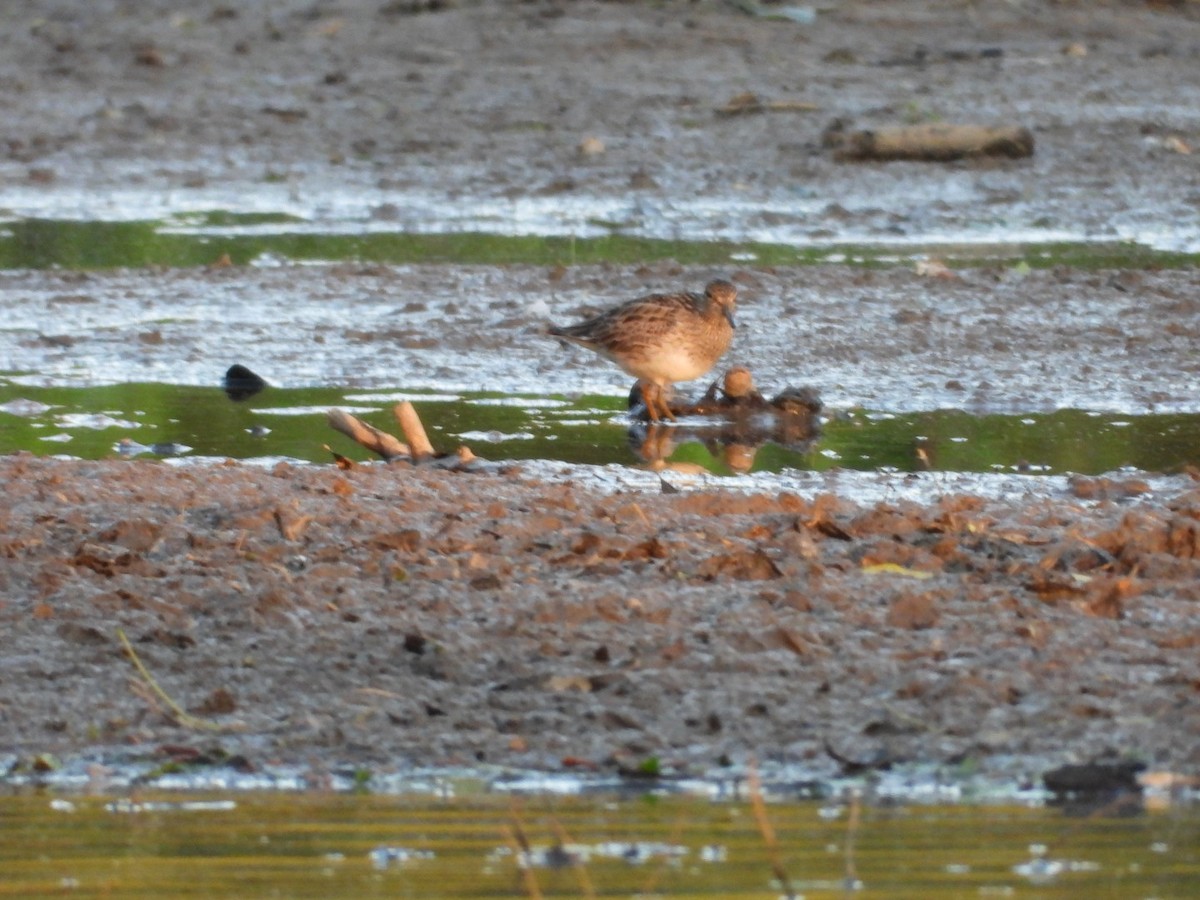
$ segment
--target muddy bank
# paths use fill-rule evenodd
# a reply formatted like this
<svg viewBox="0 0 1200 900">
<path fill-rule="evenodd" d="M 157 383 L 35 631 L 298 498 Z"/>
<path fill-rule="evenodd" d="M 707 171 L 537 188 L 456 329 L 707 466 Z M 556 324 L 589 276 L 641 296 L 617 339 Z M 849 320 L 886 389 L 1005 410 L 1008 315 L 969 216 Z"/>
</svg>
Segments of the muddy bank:
<svg viewBox="0 0 1200 900">
<path fill-rule="evenodd" d="M 825 3 L 809 25 L 750 16 L 727 3 L 450 3 L 429 5 L 356 0 L 238 4 L 110 1 L 84 4 L 46 0 L 0 10 L 0 78 L 6 98 L 0 205 L 23 214 L 102 218 L 155 217 L 188 209 L 294 212 L 314 220 L 363 219 L 402 230 L 601 233 L 606 229 L 698 238 L 949 240 L 1135 237 L 1166 247 L 1199 247 L 1192 148 L 1200 137 L 1200 19 L 1192 5 L 1131 2 L 970 4 L 947 0 Z M 1032 130 L 1037 149 L 1030 161 L 845 165 L 822 148 L 821 134 L 836 119 L 855 129 L 927 121 L 1018 125 Z M 714 112 L 746 91 L 765 101 L 796 102 L 802 111 L 719 116 Z"/>
<path fill-rule="evenodd" d="M 269 761 L 375 767 L 485 761 L 537 768 L 634 766 L 651 756 L 682 772 L 758 757 L 799 763 L 815 775 L 913 760 L 1010 772 L 1114 754 L 1185 772 L 1197 771 L 1197 491 L 1185 481 L 1151 495 L 953 497 L 857 504 L 812 493 L 611 493 L 518 472 L 455 476 L 393 468 L 172 468 L 146 463 L 77 463 L 16 457 L 0 460 L 7 495 L 0 511 L 0 712 L 7 765 L 44 753 L 172 756 L 164 747 L 219 747 L 253 767 Z M 699 238 L 950 240 L 1141 237 L 1163 246 L 1190 246 L 1195 236 L 1198 14 L 1190 5 L 1076 4 L 842 3 L 801 27 L 746 16 L 723 4 L 448 4 L 434 12 L 364 0 L 256 5 L 46 1 L 0 9 L 0 79 L 6 99 L 0 206 L 17 214 L 128 218 L 199 209 L 261 210 L 404 229 L 487 227 L 504 233 L 592 228 Z M 623 377 L 536 340 L 536 327 L 650 289 L 697 287 L 712 275 L 734 277 L 744 292 L 743 332 L 733 354 L 766 384 L 816 383 L 827 403 L 895 408 L 1194 410 L 1197 391 L 1195 273 L 969 272 L 960 280 L 919 277 L 914 271 L 768 270 L 742 269 L 348 267 L 4 274 L 3 366 L 71 383 L 152 380 L 214 385 L 231 362 L 247 363 L 278 384 L 538 387 L 623 392 Z M 1010 119 L 1032 130 L 1037 147 L 1030 161 L 851 165 L 834 162 L 819 139 L 834 117 L 861 128 L 907 120 Z M 214 734 L 178 728 L 123 655 L 118 627 L 168 695 L 223 729 Z M 817 111 L 720 117 L 713 111 L 740 93 L 814 103 Z"/>
<path fill-rule="evenodd" d="M 854 505 L 831 495 L 603 492 L 526 477 L 519 470 L 457 475 L 398 467 L 256 469 L 237 465 L 184 469 L 139 462 L 68 463 L 23 456 L 0 459 L 8 500 L 0 515 L 4 701 L 1 710 L 10 762 L 36 755 L 166 756 L 165 747 L 218 747 L 254 766 L 271 762 L 378 767 L 486 762 L 547 769 L 582 766 L 611 772 L 655 756 L 670 771 L 696 772 L 748 758 L 793 762 L 820 777 L 851 767 L 923 762 L 1011 773 L 1100 756 L 1133 757 L 1158 768 L 1194 772 L 1200 763 L 1195 610 L 1200 598 L 1200 491 L 1184 481 L 1159 494 L 1127 497 L 1118 485 L 1083 485 L 1074 493 L 1035 502 L 948 496 L 930 502 Z M 179 728 L 171 711 L 148 691 L 119 644 L 120 628 L 164 691 L 193 713 L 220 725 L 217 733 Z"/>
<path fill-rule="evenodd" d="M 1125 413 L 1196 412 L 1200 391 L 1200 275 L 1193 269 L 1156 271 L 1087 270 L 1063 266 L 1050 270 L 1017 271 L 1002 267 L 962 270 L 952 278 L 925 277 L 908 264 L 880 271 L 837 266 L 707 267 L 662 262 L 644 266 L 541 267 L 302 265 L 74 273 L 0 272 L 8 326 L 0 331 L 0 358 L 34 384 L 85 385 L 150 381 L 216 386 L 231 363 L 247 364 L 274 385 L 496 391 L 534 395 L 588 393 L 625 397 L 630 379 L 616 367 L 544 337 L 547 324 L 577 319 L 650 291 L 699 289 L 712 277 L 732 278 L 739 290 L 738 329 L 722 366 L 745 365 L 768 394 L 789 385 L 815 387 L 828 407 L 901 411 L 958 408 L 974 413 L 1020 413 L 1072 408 Z M 681 390 L 699 395 L 708 382 L 700 379 Z"/>
</svg>

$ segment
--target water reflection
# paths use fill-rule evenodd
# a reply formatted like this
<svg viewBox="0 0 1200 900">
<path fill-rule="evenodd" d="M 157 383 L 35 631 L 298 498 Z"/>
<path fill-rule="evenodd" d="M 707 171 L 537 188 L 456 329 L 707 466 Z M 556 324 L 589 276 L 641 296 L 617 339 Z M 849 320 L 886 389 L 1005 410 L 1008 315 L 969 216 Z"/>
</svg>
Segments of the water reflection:
<svg viewBox="0 0 1200 900">
<path fill-rule="evenodd" d="M 765 444 L 772 443 L 795 453 L 807 454 L 820 436 L 822 403 L 815 389 L 788 387 L 769 400 L 758 390 L 748 369 L 739 366 L 729 369 L 722 378 L 712 383 L 702 397 L 694 402 L 671 398 L 666 404 L 677 422 L 671 425 L 651 420 L 638 383 L 632 388 L 628 399 L 632 423 L 628 433 L 628 445 L 647 466 L 656 471 L 667 469 L 689 470 L 693 465 L 670 461 L 681 444 L 694 443 L 702 445 L 714 461 L 732 474 L 745 474 L 753 469 L 758 450 Z"/>
<path fill-rule="evenodd" d="M 359 460 L 371 454 L 330 430 L 325 417 L 330 408 L 344 408 L 384 431 L 395 431 L 391 398 L 413 399 L 436 450 L 452 451 L 465 442 L 480 456 L 495 460 L 537 459 L 600 465 L 645 465 L 659 469 L 702 470 L 723 474 L 836 469 L 914 471 L 1101 474 L 1127 468 L 1168 474 L 1200 463 L 1200 414 L 1131 416 L 1066 409 L 1051 413 L 974 415 L 957 409 L 898 414 L 863 410 L 820 410 L 814 393 L 786 390 L 767 400 L 731 404 L 721 392 L 681 408 L 680 422 L 656 428 L 630 418 L 623 401 L 612 397 L 522 397 L 486 393 L 451 395 L 379 390 L 368 396 L 341 388 L 272 388 L 236 403 L 222 389 L 162 384 L 121 384 L 88 388 L 36 387 L 0 377 L 0 454 L 21 451 L 99 459 L 127 452 L 240 459 L 289 458 L 329 463 L 324 445 Z"/>
</svg>

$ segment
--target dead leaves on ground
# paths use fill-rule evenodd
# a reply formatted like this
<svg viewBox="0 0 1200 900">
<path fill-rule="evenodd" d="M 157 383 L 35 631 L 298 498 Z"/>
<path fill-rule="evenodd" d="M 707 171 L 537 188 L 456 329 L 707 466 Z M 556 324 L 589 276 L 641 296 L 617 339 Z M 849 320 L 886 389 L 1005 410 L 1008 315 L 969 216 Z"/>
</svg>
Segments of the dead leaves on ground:
<svg viewBox="0 0 1200 900">
<path fill-rule="evenodd" d="M 713 580 L 722 575 L 738 580 L 767 580 L 781 577 L 783 573 L 771 558 L 760 548 L 710 556 L 702 562 L 697 573 L 704 580 Z"/>
</svg>

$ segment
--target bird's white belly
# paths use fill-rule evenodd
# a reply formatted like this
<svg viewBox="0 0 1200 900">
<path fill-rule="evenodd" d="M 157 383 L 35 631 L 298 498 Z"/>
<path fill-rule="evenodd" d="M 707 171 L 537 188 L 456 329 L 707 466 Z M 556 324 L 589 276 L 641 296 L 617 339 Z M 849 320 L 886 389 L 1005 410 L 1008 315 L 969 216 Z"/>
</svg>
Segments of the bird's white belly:
<svg viewBox="0 0 1200 900">
<path fill-rule="evenodd" d="M 681 381 L 687 381 L 697 378 L 710 368 L 692 354 L 682 349 L 663 349 L 650 354 L 649 358 L 626 362 L 622 367 L 633 376 L 660 384 Z"/>
</svg>

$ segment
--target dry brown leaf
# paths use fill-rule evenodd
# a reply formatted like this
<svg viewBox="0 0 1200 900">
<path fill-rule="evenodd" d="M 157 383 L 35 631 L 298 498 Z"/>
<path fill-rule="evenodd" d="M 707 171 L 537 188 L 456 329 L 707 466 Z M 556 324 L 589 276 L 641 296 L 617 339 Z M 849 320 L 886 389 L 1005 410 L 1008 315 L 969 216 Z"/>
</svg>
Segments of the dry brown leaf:
<svg viewBox="0 0 1200 900">
<path fill-rule="evenodd" d="M 627 560 L 650 559 L 663 559 L 669 555 L 667 548 L 656 536 L 635 545 L 624 552 L 623 558 Z"/>
<path fill-rule="evenodd" d="M 930 628 L 936 625 L 939 619 L 939 615 L 933 596 L 929 593 L 902 595 L 890 605 L 885 622 L 892 627 L 913 630 L 920 630 Z"/>
<path fill-rule="evenodd" d="M 354 461 L 332 450 L 330 446 L 326 444 L 322 447 L 333 456 L 335 464 L 339 469 L 346 470 L 352 470 L 355 466 Z"/>
<path fill-rule="evenodd" d="M 1069 479 L 1071 493 L 1078 498 L 1088 500 L 1114 500 L 1125 499 L 1150 492 L 1150 485 L 1144 480 L 1135 478 L 1120 480 L 1111 479 L 1106 477 L 1090 478 L 1083 476 L 1074 476 Z"/>
<path fill-rule="evenodd" d="M 378 534 L 371 539 L 371 544 L 382 549 L 392 549 L 407 552 L 411 552 L 419 546 L 421 539 L 421 533 L 415 529 L 405 529 L 400 531 Z"/>
<path fill-rule="evenodd" d="M 556 693 L 563 693 L 573 691 L 581 693 L 590 693 L 592 689 L 591 679 L 585 676 L 575 675 L 571 676 L 551 676 L 544 684 L 544 689 Z"/>
<path fill-rule="evenodd" d="M 1059 600 L 1078 597 L 1085 592 L 1084 587 L 1074 579 L 1057 576 L 1044 571 L 1037 571 L 1032 576 L 1026 587 L 1038 595 L 1043 602 L 1053 603 Z"/>
<path fill-rule="evenodd" d="M 1133 579 L 1127 576 L 1115 579 L 1098 580 L 1089 592 L 1089 598 L 1082 606 L 1088 614 L 1102 618 L 1123 619 L 1125 615 L 1124 602 L 1126 598 L 1133 596 L 1140 592 L 1140 587 L 1135 584 Z"/>
<path fill-rule="evenodd" d="M 917 261 L 914 267 L 916 276 L 945 280 L 960 280 L 960 276 L 946 265 L 943 261 L 936 259 L 923 259 Z"/>
<path fill-rule="evenodd" d="M 276 509 L 273 514 L 274 520 L 281 535 L 286 541 L 295 541 L 299 539 L 312 521 L 312 516 L 297 516 L 280 509 Z"/>
<path fill-rule="evenodd" d="M 823 494 L 814 499 L 810 516 L 808 520 L 802 523 L 807 528 L 816 530 L 825 535 L 836 539 L 849 541 L 853 539 L 850 533 L 832 520 L 832 510 L 837 504 L 837 500 L 833 495 Z"/>
<path fill-rule="evenodd" d="M 1176 153 L 1184 155 L 1189 155 L 1193 152 L 1191 146 L 1181 138 L 1177 136 L 1169 136 L 1163 140 L 1164 147 Z"/>
<path fill-rule="evenodd" d="M 807 656 L 809 653 L 809 647 L 796 633 L 782 626 L 778 626 L 777 633 L 784 646 L 798 656 Z"/>
<path fill-rule="evenodd" d="M 709 557 L 701 565 L 698 573 L 703 579 L 712 580 L 722 575 L 726 575 L 736 580 L 766 580 L 781 577 L 782 572 L 770 557 L 760 549 L 737 552 Z"/>
<path fill-rule="evenodd" d="M 137 64 L 149 67 L 158 68 L 166 67 L 166 61 L 162 52 L 155 47 L 148 45 L 138 48 L 135 54 L 135 60 Z"/>
<path fill-rule="evenodd" d="M 221 687 L 214 690 L 195 708 L 190 711 L 196 714 L 208 716 L 217 715 L 227 715 L 236 711 L 237 705 L 235 697 L 228 689 Z"/>
</svg>

